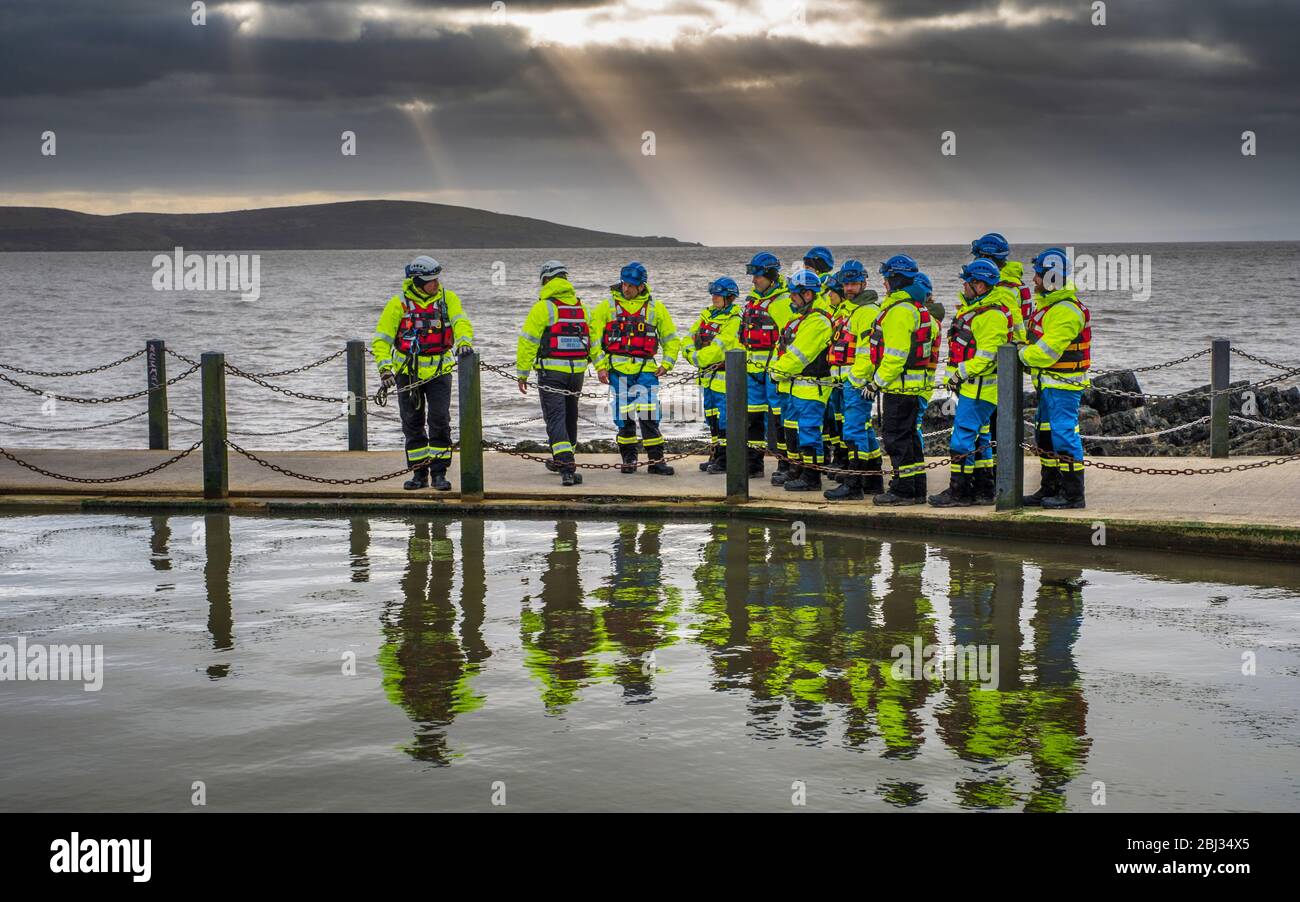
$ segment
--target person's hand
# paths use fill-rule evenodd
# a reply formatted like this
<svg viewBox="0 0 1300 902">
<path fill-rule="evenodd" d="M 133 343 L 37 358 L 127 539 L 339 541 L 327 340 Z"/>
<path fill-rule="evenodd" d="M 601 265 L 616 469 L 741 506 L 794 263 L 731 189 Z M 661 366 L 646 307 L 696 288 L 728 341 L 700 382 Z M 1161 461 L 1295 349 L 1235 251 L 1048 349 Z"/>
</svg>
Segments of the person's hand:
<svg viewBox="0 0 1300 902">
<path fill-rule="evenodd" d="M 387 369 L 380 372 L 381 385 L 386 389 L 391 390 L 396 386 L 396 378 L 394 374 L 391 370 Z"/>
<path fill-rule="evenodd" d="M 958 393 L 963 380 L 958 376 L 954 375 L 949 377 L 946 382 L 946 388 L 954 394 Z"/>
<path fill-rule="evenodd" d="M 455 357 L 461 357 L 474 352 L 473 347 L 469 344 L 461 344 L 456 347 L 455 352 Z"/>
<path fill-rule="evenodd" d="M 870 400 L 874 398 L 878 391 L 877 387 L 874 382 L 868 382 L 862 389 L 860 394 L 863 399 Z"/>
<path fill-rule="evenodd" d="M 667 369 L 662 365 L 657 368 L 656 373 L 656 377 L 662 377 L 667 373 Z"/>
<path fill-rule="evenodd" d="M 604 385 L 608 385 L 610 380 L 608 370 L 598 370 L 597 376 L 600 383 Z"/>
<path fill-rule="evenodd" d="M 518 387 L 521 394 L 527 394 L 527 389 L 528 383 L 526 378 L 518 378 Z"/>
</svg>

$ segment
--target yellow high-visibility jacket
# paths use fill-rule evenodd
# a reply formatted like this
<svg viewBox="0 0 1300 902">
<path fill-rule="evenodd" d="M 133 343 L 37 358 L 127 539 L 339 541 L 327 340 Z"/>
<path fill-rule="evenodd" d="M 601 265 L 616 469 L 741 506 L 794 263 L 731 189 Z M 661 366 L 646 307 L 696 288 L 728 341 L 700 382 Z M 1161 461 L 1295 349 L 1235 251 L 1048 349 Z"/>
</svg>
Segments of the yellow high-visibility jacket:
<svg viewBox="0 0 1300 902">
<path fill-rule="evenodd" d="M 738 302 L 734 301 L 722 308 L 715 308 L 711 304 L 704 309 L 691 328 L 685 344 L 684 355 L 688 362 L 701 370 L 724 362 L 727 351 L 739 348 L 740 315 Z M 697 380 L 701 386 L 720 393 L 726 393 L 726 373 L 720 368 L 708 374 L 701 374 Z M 696 337 L 705 321 L 719 325 L 711 340 L 696 348 Z"/>
<path fill-rule="evenodd" d="M 1008 291 L 1014 298 L 1014 304 L 1008 300 L 1007 304 L 1012 313 L 1014 337 L 1019 341 L 1024 341 L 1026 337 L 1026 326 L 1019 294 L 1019 286 L 1023 285 L 1024 268 L 1022 262 L 1009 260 L 1000 270 L 1000 279 L 1004 282 L 1015 283 L 1015 287 L 1006 285 L 1000 286 Z"/>
<path fill-rule="evenodd" d="M 591 312 L 590 319 L 592 342 L 592 359 L 597 372 L 611 369 L 626 375 L 635 375 L 644 371 L 654 372 L 659 364 L 668 372 L 673 368 L 679 355 L 681 342 L 672 319 L 665 306 L 653 297 L 648 285 L 637 298 L 628 301 L 617 289 Z M 639 314 L 643 311 L 648 324 L 654 327 L 658 335 L 660 360 L 658 364 L 654 360 L 607 354 L 601 349 L 601 340 L 606 324 L 616 318 L 619 309 L 631 314 Z"/>
<path fill-rule="evenodd" d="M 531 309 L 523 325 L 517 346 L 516 364 L 518 378 L 526 379 L 534 368 L 565 373 L 584 373 L 589 361 L 538 357 L 539 347 L 546 329 L 557 321 L 556 307 L 561 306 L 581 305 L 574 288 L 567 278 L 557 277 L 551 279 L 541 287 L 538 300 Z M 584 309 L 584 320 L 590 322 L 590 313 Z"/>
<path fill-rule="evenodd" d="M 832 389 L 828 375 L 818 377 L 800 378 L 805 369 L 828 349 L 832 336 L 832 310 L 822 296 L 818 295 L 803 314 L 792 310 L 787 326 L 793 325 L 795 330 L 792 342 L 770 366 L 769 372 L 778 383 L 779 391 L 801 399 L 827 401 Z"/>
<path fill-rule="evenodd" d="M 389 370 L 406 371 L 408 364 L 407 356 L 396 347 L 399 325 L 404 317 L 404 299 L 423 308 L 435 303 L 442 303 L 445 307 L 446 316 L 453 328 L 454 347 L 445 354 L 431 355 L 417 354 L 416 378 L 422 380 L 449 373 L 455 366 L 455 348 L 472 343 L 473 331 L 471 322 L 464 313 L 458 295 L 444 288 L 440 281 L 438 292 L 431 296 L 413 285 L 413 279 L 408 278 L 403 281 L 402 291 L 390 298 L 380 315 L 372 342 L 372 351 L 381 373 Z"/>
<path fill-rule="evenodd" d="M 872 371 L 868 352 L 863 366 L 858 366 L 865 358 L 860 354 L 851 373 L 851 381 L 864 385 L 869 377 L 883 392 L 893 394 L 918 395 L 928 398 L 933 389 L 933 370 L 920 366 L 907 367 L 907 362 L 911 351 L 913 333 L 920 328 L 921 314 L 908 291 L 900 290 L 888 294 L 881 305 L 878 319 L 882 334 L 883 353 L 878 367 Z M 930 341 L 935 342 L 940 339 L 937 321 L 931 318 Z"/>
<path fill-rule="evenodd" d="M 769 300 L 768 312 L 775 324 L 777 335 L 783 330 L 791 315 L 791 305 L 788 288 L 784 277 L 779 277 L 766 294 L 760 294 L 752 287 L 746 297 L 746 302 Z M 764 373 L 771 362 L 776 358 L 776 347 L 770 350 L 747 350 L 747 372 L 755 374 Z M 745 304 L 740 304 L 742 319 Z"/>
<path fill-rule="evenodd" d="M 880 312 L 879 297 L 875 290 L 865 289 L 854 298 L 845 298 L 835 309 L 835 318 L 847 315 L 846 329 L 853 335 L 855 348 L 854 364 L 832 366 L 832 378 L 840 382 L 851 380 L 851 371 L 861 361 L 865 361 L 869 366 L 870 360 L 868 343 L 872 325 Z M 866 383 L 865 379 L 855 387 L 860 388 Z"/>
<path fill-rule="evenodd" d="M 1036 389 L 1053 388 L 1082 391 L 1091 385 L 1086 365 L 1079 372 L 1065 373 L 1047 369 L 1059 360 L 1066 349 L 1078 339 L 1086 324 L 1083 309 L 1078 300 L 1076 286 L 1070 281 L 1065 287 L 1056 291 L 1037 295 L 1035 299 L 1035 317 L 1041 311 L 1043 334 L 1034 344 L 1028 344 L 1021 348 L 1019 354 L 1021 361 L 1031 372 Z"/>
<path fill-rule="evenodd" d="M 975 343 L 975 355 L 955 366 L 949 361 L 948 374 L 960 377 L 963 381 L 958 392 L 962 396 L 997 404 L 997 350 L 1008 341 L 1008 316 L 996 305 L 1001 304 L 1011 313 L 1013 302 L 1017 307 L 1020 301 L 1004 289 L 993 288 L 986 296 L 967 301 L 958 311 L 949 327 L 950 331 L 957 323 L 970 316 L 969 324 Z"/>
</svg>

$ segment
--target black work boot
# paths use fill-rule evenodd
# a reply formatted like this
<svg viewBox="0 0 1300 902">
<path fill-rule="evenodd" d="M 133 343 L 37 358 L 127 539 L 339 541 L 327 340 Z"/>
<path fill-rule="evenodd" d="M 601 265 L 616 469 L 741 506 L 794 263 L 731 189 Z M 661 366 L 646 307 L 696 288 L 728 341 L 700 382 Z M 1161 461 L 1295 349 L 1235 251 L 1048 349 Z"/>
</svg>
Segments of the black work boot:
<svg viewBox="0 0 1300 902">
<path fill-rule="evenodd" d="M 582 476 L 574 470 L 565 470 L 561 472 L 561 484 L 566 487 L 578 485 L 582 484 Z"/>
<path fill-rule="evenodd" d="M 548 460 L 543 463 L 545 467 L 549 472 L 556 473 L 561 473 L 562 470 L 559 464 L 554 460 Z"/>
<path fill-rule="evenodd" d="M 775 486 L 782 486 L 788 479 L 792 478 L 792 464 L 787 460 L 782 458 L 778 458 L 777 469 L 771 477 L 771 484 Z"/>
<path fill-rule="evenodd" d="M 1040 488 L 1032 494 L 1024 496 L 1022 503 L 1026 506 L 1041 506 L 1044 499 L 1058 495 L 1060 491 L 1060 475 L 1057 467 L 1049 467 L 1043 466 L 1041 470 Z"/>
<path fill-rule="evenodd" d="M 786 491 L 799 492 L 820 491 L 822 487 L 821 471 L 808 464 L 791 469 L 791 475 L 785 482 L 783 487 Z M 814 464 L 818 462 L 814 455 L 801 454 L 804 459 Z"/>
<path fill-rule="evenodd" d="M 647 468 L 647 472 L 654 475 L 670 476 L 675 474 L 675 469 L 664 461 L 663 456 L 651 458 Z"/>
<path fill-rule="evenodd" d="M 942 492 L 927 499 L 930 505 L 936 507 L 956 507 L 973 506 L 975 503 L 973 474 L 954 472 L 951 476 L 950 486 Z"/>
<path fill-rule="evenodd" d="M 710 454 L 707 459 L 699 464 L 700 471 L 707 472 L 717 459 L 718 453 L 718 447 L 716 443 L 711 445 L 710 450 Z"/>
<path fill-rule="evenodd" d="M 446 478 L 446 473 L 445 469 L 431 469 L 429 474 L 432 488 L 439 491 L 448 491 L 452 488 L 451 484 Z"/>
<path fill-rule="evenodd" d="M 844 470 L 850 469 L 850 449 L 847 443 L 842 443 L 835 446 L 831 459 L 830 465 L 833 469 Z M 843 482 L 850 475 L 846 473 L 834 473 L 828 474 L 830 479 L 836 482 Z"/>
<path fill-rule="evenodd" d="M 884 493 L 884 485 L 882 471 L 882 461 L 880 456 L 864 462 L 860 461 L 863 470 L 862 483 L 862 490 L 865 496 L 873 496 Z"/>
<path fill-rule="evenodd" d="M 724 445 L 718 447 L 706 468 L 706 472 L 713 475 L 725 473 L 727 468 L 727 453 L 726 446 Z"/>
<path fill-rule="evenodd" d="M 995 472 L 993 467 L 979 467 L 974 471 L 973 488 L 973 503 L 980 505 L 995 504 Z"/>
<path fill-rule="evenodd" d="M 429 483 L 429 471 L 427 467 L 422 467 L 413 471 L 410 478 L 404 482 L 403 487 L 406 490 L 419 490 L 427 487 Z"/>
<path fill-rule="evenodd" d="M 1086 508 L 1084 493 L 1084 475 L 1082 469 L 1072 472 L 1060 474 L 1059 480 L 1061 488 L 1060 493 L 1055 496 L 1043 498 L 1041 504 L 1042 508 L 1058 510 L 1065 509 L 1082 509 Z"/>
<path fill-rule="evenodd" d="M 637 452 L 635 446 L 621 446 L 620 451 L 622 462 L 620 469 L 620 473 L 627 474 L 635 473 L 637 469 Z"/>
<path fill-rule="evenodd" d="M 849 462 L 849 467 L 855 472 L 844 474 L 838 487 L 823 492 L 824 498 L 836 501 L 859 500 L 864 499 L 863 484 L 864 480 L 863 471 L 863 461 L 853 460 Z"/>
<path fill-rule="evenodd" d="M 881 506 L 900 506 L 926 504 L 926 496 L 922 493 L 903 493 L 903 480 L 893 479 L 887 491 L 872 498 L 874 505 Z M 915 478 L 908 480 L 910 488 L 915 487 L 917 480 Z"/>
<path fill-rule="evenodd" d="M 763 453 L 761 449 L 752 447 L 747 447 L 747 472 L 748 478 L 761 478 L 764 474 L 764 470 Z"/>
</svg>

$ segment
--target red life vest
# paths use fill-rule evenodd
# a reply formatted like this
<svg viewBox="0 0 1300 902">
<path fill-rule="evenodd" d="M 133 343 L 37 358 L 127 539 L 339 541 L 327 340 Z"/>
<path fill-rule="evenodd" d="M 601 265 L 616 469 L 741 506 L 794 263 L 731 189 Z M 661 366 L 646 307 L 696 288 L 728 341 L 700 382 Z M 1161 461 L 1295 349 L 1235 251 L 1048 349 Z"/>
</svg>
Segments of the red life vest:
<svg viewBox="0 0 1300 902">
<path fill-rule="evenodd" d="M 976 341 L 973 331 L 973 322 L 976 317 L 990 310 L 999 310 L 1006 319 L 1006 333 L 1004 341 L 1011 339 L 1014 326 L 1013 316 L 1009 308 L 1002 304 L 990 304 L 974 307 L 955 316 L 949 328 L 948 341 L 948 365 L 954 367 L 974 357 L 977 350 Z"/>
<path fill-rule="evenodd" d="M 780 337 L 780 333 L 774 320 L 769 311 L 770 304 L 778 294 L 761 299 L 752 297 L 748 299 L 742 313 L 740 340 L 743 347 L 750 351 L 772 351 L 777 345 Z"/>
<path fill-rule="evenodd" d="M 810 310 L 804 314 L 793 316 L 782 331 L 780 336 L 776 358 L 780 359 L 792 345 L 802 324 L 807 320 L 810 315 L 819 315 L 829 320 L 831 318 L 819 310 Z M 828 361 L 829 344 L 811 361 L 805 365 L 800 375 L 811 378 L 821 378 L 830 375 L 830 365 Z"/>
<path fill-rule="evenodd" d="M 418 346 L 418 354 L 422 356 L 441 355 L 450 351 L 454 342 L 453 327 L 447 315 L 445 302 L 440 292 L 427 306 L 421 306 L 408 295 L 402 296 L 403 316 L 399 323 L 396 339 L 396 348 L 403 354 L 410 354 L 413 347 Z"/>
<path fill-rule="evenodd" d="M 607 354 L 631 357 L 637 359 L 651 359 L 655 357 L 659 346 L 657 330 L 645 315 L 655 301 L 648 297 L 641 309 L 637 313 L 627 312 L 617 301 L 612 301 L 617 315 L 606 323 L 602 337 L 602 348 Z"/>
<path fill-rule="evenodd" d="M 1046 369 L 1064 373 L 1076 373 L 1089 370 L 1091 362 L 1091 340 L 1090 311 L 1084 304 L 1076 299 L 1068 299 L 1056 303 L 1074 303 L 1083 315 L 1083 325 L 1073 341 L 1066 347 L 1058 360 Z M 1043 322 L 1046 314 L 1055 304 L 1038 307 L 1029 319 L 1027 325 L 1030 341 L 1036 342 L 1042 339 L 1044 332 Z"/>
<path fill-rule="evenodd" d="M 940 342 L 929 311 L 923 303 L 910 299 L 904 303 L 909 303 L 916 308 L 919 314 L 918 326 L 913 332 L 910 339 L 908 356 L 905 363 L 905 369 L 923 369 L 932 371 L 937 369 L 940 346 Z M 879 367 L 884 356 L 883 320 L 894 305 L 890 305 L 879 314 L 873 323 L 869 341 L 870 357 L 873 366 Z"/>
<path fill-rule="evenodd" d="M 580 299 L 571 304 L 560 304 L 551 302 L 555 312 L 555 320 L 543 331 L 539 349 L 539 357 L 564 360 L 586 360 L 590 354 L 590 337 L 588 324 Z"/>
<path fill-rule="evenodd" d="M 724 320 L 722 319 L 710 319 L 706 317 L 702 319 L 695 333 L 694 340 L 694 345 L 697 350 L 703 348 L 711 343 L 720 330 Z"/>
<path fill-rule="evenodd" d="M 1022 319 L 1026 321 L 1031 317 L 1033 309 L 1032 294 L 1031 288 L 1019 282 L 1004 280 L 998 283 L 1001 286 L 1010 288 L 1017 292 L 1019 296 Z"/>
<path fill-rule="evenodd" d="M 851 313 L 835 317 L 832 321 L 833 333 L 831 343 L 828 349 L 827 358 L 829 364 L 835 366 L 853 365 L 856 355 L 856 337 L 848 326 Z"/>
</svg>

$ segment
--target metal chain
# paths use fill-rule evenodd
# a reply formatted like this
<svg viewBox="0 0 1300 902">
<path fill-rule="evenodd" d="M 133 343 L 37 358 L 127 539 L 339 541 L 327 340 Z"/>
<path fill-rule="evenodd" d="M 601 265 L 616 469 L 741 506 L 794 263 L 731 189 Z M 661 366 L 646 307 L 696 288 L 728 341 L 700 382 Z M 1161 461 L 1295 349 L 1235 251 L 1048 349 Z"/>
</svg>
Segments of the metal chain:
<svg viewBox="0 0 1300 902">
<path fill-rule="evenodd" d="M 258 376 L 243 370 L 233 364 L 225 363 L 225 370 L 235 376 L 246 379 L 266 389 L 291 397 L 312 402 L 340 404 L 346 403 L 347 399 L 342 397 L 315 395 L 299 392 L 269 383 Z"/>
<path fill-rule="evenodd" d="M 483 447 L 513 456 L 540 463 L 554 463 L 554 457 L 544 457 L 527 452 L 519 451 L 503 443 L 484 441 Z M 639 459 L 636 463 L 630 465 L 638 468 L 657 463 L 666 463 L 682 459 L 697 454 L 695 450 L 652 460 L 648 459 L 644 461 Z M 575 462 L 574 467 L 581 469 L 607 470 L 620 469 L 626 465 L 621 462 L 617 463 L 597 463 L 593 464 Z"/>
<path fill-rule="evenodd" d="M 22 467 L 48 477 L 69 482 L 85 484 L 106 484 L 123 482 L 143 477 L 159 471 L 176 463 L 186 457 L 201 446 L 202 442 L 200 441 L 192 444 L 189 448 L 154 466 L 135 473 L 113 477 L 91 478 L 70 476 L 47 470 L 15 456 L 5 449 L 0 447 L 0 455 Z"/>
<path fill-rule="evenodd" d="M 1111 464 L 1101 461 L 1086 458 L 1081 462 L 1084 466 L 1098 469 L 1147 475 L 1210 475 L 1259 469 L 1300 459 L 1300 453 L 1244 464 L 1211 468 L 1169 468 L 1133 467 Z M 1038 457 L 1073 463 L 1080 463 L 1069 455 L 1046 451 L 1030 444 L 1022 442 L 1019 447 L 1032 452 Z"/>
<path fill-rule="evenodd" d="M 25 384 L 0 373 L 0 379 L 30 393 L 45 398 L 49 398 L 70 403 L 87 404 L 104 404 L 136 399 L 145 396 L 166 386 L 170 386 L 186 378 L 198 370 L 199 364 L 194 366 L 178 375 L 169 379 L 161 385 L 150 387 L 130 394 L 100 398 L 86 398 L 48 393 L 40 389 Z"/>
<path fill-rule="evenodd" d="M 226 439 L 226 445 L 241 455 L 263 467 L 288 477 L 310 482 L 331 485 L 358 485 L 371 484 L 392 479 L 429 464 L 423 461 L 393 472 L 375 476 L 345 479 L 312 476 L 291 470 L 268 461 Z M 453 445 L 453 451 L 459 446 Z"/>
<path fill-rule="evenodd" d="M 1274 369 L 1283 370 L 1294 369 L 1291 366 L 1277 363 L 1269 360 L 1265 358 L 1248 353 L 1236 347 L 1230 347 L 1230 351 L 1234 354 L 1238 356 L 1251 361 Z"/>
<path fill-rule="evenodd" d="M 571 390 L 537 384 L 539 390 L 554 394 L 603 400 L 608 398 L 607 394 L 587 392 L 576 390 Z M 510 371 L 503 367 L 481 362 L 481 369 L 495 373 L 517 383 L 519 379 L 517 373 Z M 535 383 L 525 381 L 530 385 Z"/>
<path fill-rule="evenodd" d="M 342 356 L 347 352 L 345 348 L 312 362 L 296 367 L 279 371 L 252 373 L 248 374 L 260 378 L 272 378 L 291 375 L 306 371 L 320 366 Z"/>
<path fill-rule="evenodd" d="M 1179 365 L 1208 355 L 1212 349 L 1206 348 L 1174 360 L 1142 367 L 1128 369 L 1127 372 L 1138 373 L 1155 371 Z M 1106 375 L 1116 371 L 1092 370 L 1089 375 L 1096 376 Z"/>
<path fill-rule="evenodd" d="M 199 362 L 185 355 L 170 348 L 165 348 L 166 353 L 174 357 L 191 366 L 200 366 Z"/>
<path fill-rule="evenodd" d="M 1267 386 L 1287 379 L 1294 376 L 1300 376 L 1300 368 L 1293 368 L 1281 373 L 1274 377 L 1241 386 L 1233 386 L 1223 389 L 1185 392 L 1180 394 L 1150 394 L 1096 386 L 1091 386 L 1092 391 L 1104 394 L 1138 399 L 1157 400 L 1183 400 L 1235 394 Z"/>
<path fill-rule="evenodd" d="M 263 437 L 285 435 L 306 431 L 334 422 L 345 417 L 347 413 L 341 413 L 333 417 L 304 426 L 278 431 L 263 432 L 227 429 L 229 434 Z M 183 415 L 174 410 L 169 409 L 169 414 L 177 419 L 194 426 L 202 428 L 203 423 Z"/>
<path fill-rule="evenodd" d="M 788 462 L 793 466 L 820 471 L 829 474 L 862 475 L 865 471 L 857 469 L 836 468 L 832 466 L 811 464 L 792 458 L 777 451 L 764 448 L 763 453 L 774 458 Z M 978 448 L 964 454 L 947 457 L 923 465 L 916 471 L 935 469 L 980 453 L 982 449 Z M 891 469 L 878 471 L 882 476 L 893 476 L 899 471 Z M 992 441 L 989 446 L 991 450 L 996 451 L 997 443 Z"/>
<path fill-rule="evenodd" d="M 147 349 L 141 349 L 115 361 L 87 369 L 74 371 L 55 371 L 47 372 L 30 370 L 7 364 L 0 364 L 0 369 L 28 376 L 46 378 L 74 377 L 98 373 L 121 365 L 131 361 L 143 355 Z"/>
<path fill-rule="evenodd" d="M 85 426 L 69 427 L 37 427 L 14 423 L 0 420 L 0 426 L 32 431 L 48 433 L 76 432 L 108 427 L 139 418 L 149 413 L 148 409 L 113 421 Z"/>
<path fill-rule="evenodd" d="M 1300 432 L 1300 426 L 1296 426 L 1253 419 L 1234 415 L 1230 415 L 1229 419 L 1239 422 L 1249 424 L 1256 427 L 1267 427 L 1287 431 L 1296 432 Z"/>
<path fill-rule="evenodd" d="M 1160 436 L 1188 429 L 1208 423 L 1212 419 L 1208 415 L 1191 422 L 1156 431 L 1127 435 L 1108 436 L 1097 434 L 1080 434 L 1080 439 L 1097 442 L 1119 442 L 1132 441 Z M 1033 431 L 1037 430 L 1037 424 L 1027 420 L 1023 423 Z"/>
</svg>

